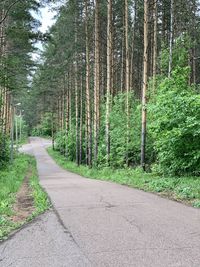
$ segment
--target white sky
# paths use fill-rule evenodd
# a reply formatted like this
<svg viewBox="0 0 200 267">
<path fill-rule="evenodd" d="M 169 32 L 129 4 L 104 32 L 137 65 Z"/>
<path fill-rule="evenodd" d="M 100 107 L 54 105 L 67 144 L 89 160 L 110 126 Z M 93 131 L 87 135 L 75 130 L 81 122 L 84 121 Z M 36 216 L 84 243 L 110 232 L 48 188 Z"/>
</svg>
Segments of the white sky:
<svg viewBox="0 0 200 267">
<path fill-rule="evenodd" d="M 44 33 L 48 30 L 49 26 L 50 28 L 55 21 L 53 20 L 55 19 L 53 19 L 56 14 L 56 12 L 54 12 L 47 7 L 41 9 L 41 16 L 40 20 L 42 24 L 41 28 L 40 26 L 40 31 Z"/>
<path fill-rule="evenodd" d="M 56 14 L 56 12 L 52 11 L 49 7 L 45 7 L 40 9 L 40 13 L 38 14 L 33 13 L 33 16 L 41 22 L 41 26 L 39 27 L 39 31 L 43 32 L 41 33 L 46 33 L 48 30 L 54 23 L 55 22 L 54 17 Z M 39 59 L 39 54 L 37 53 L 32 53 L 32 57 L 34 61 L 35 60 Z M 39 42 L 35 45 L 39 50 L 42 50 L 42 44 L 43 43 Z"/>
</svg>

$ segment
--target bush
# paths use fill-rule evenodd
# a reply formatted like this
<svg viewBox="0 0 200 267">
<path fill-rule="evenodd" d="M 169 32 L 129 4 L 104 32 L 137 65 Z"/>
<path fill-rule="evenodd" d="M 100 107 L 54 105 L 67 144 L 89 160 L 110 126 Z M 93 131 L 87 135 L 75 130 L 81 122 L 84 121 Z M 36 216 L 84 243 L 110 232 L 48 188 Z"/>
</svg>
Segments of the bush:
<svg viewBox="0 0 200 267">
<path fill-rule="evenodd" d="M 50 113 L 46 113 L 41 120 L 41 123 L 32 129 L 32 136 L 46 136 L 48 137 L 52 135 L 52 114 Z"/>
<path fill-rule="evenodd" d="M 5 136 L 1 134 L 0 135 L 0 169 L 1 169 L 8 163 L 10 154 L 9 151 L 9 139 Z"/>
<path fill-rule="evenodd" d="M 173 73 L 171 78 L 165 78 L 158 86 L 156 99 L 155 103 L 150 104 L 149 111 L 151 119 L 150 124 L 150 132 L 154 139 L 154 145 L 158 156 L 158 160 L 160 171 L 165 174 L 176 175 L 182 175 L 187 174 L 198 175 L 200 171 L 200 95 L 196 93 L 192 86 L 188 85 L 189 70 L 188 67 L 184 68 L 177 67 Z"/>
<path fill-rule="evenodd" d="M 133 94 L 129 94 L 129 102 L 130 106 L 129 113 L 129 140 L 127 144 L 127 121 L 126 106 L 127 94 L 123 93 L 118 95 L 114 97 L 110 114 L 110 164 L 112 167 L 121 168 L 126 167 L 128 162 L 128 166 L 136 166 L 140 164 L 140 151 L 141 129 L 141 106 L 139 100 L 136 100 Z M 105 132 L 105 106 L 103 104 L 101 112 L 101 121 L 99 149 L 98 162 L 98 166 L 106 166 L 106 155 Z M 153 148 L 150 135 L 148 135 L 148 143 L 146 157 L 148 163 L 149 163 L 153 153 Z"/>
<path fill-rule="evenodd" d="M 65 130 L 57 132 L 55 138 L 55 150 L 56 150 L 62 153 L 60 154 L 66 155 L 66 158 L 69 160 L 74 161 L 76 158 L 76 141 L 75 128 L 72 123 L 72 127 L 68 132 L 67 138 L 66 136 L 66 132 Z"/>
</svg>

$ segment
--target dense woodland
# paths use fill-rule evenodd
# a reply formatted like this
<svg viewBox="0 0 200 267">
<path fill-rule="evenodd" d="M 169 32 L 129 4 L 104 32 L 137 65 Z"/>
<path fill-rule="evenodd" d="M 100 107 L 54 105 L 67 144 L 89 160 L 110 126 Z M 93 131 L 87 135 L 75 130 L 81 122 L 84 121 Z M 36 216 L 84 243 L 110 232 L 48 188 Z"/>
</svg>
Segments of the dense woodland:
<svg viewBox="0 0 200 267">
<path fill-rule="evenodd" d="M 140 166 L 147 171 L 176 176 L 188 175 L 199 176 L 200 170 L 200 24 L 199 1 L 195 0 L 106 0 L 66 0 L 59 6 L 56 21 L 45 36 L 38 32 L 39 22 L 31 16 L 30 10 L 37 12 L 41 5 L 36 1 L 1 1 L 0 1 L 0 146 L 0 163 L 2 167 L 9 160 L 12 148 L 9 141 L 18 138 L 14 124 L 16 115 L 23 110 L 23 130 L 27 129 L 29 135 L 52 136 L 54 150 L 58 150 L 69 160 L 92 167 L 133 168 Z M 39 40 L 44 41 L 44 48 L 38 61 L 34 63 L 31 54 L 35 49 L 33 44 Z"/>
</svg>

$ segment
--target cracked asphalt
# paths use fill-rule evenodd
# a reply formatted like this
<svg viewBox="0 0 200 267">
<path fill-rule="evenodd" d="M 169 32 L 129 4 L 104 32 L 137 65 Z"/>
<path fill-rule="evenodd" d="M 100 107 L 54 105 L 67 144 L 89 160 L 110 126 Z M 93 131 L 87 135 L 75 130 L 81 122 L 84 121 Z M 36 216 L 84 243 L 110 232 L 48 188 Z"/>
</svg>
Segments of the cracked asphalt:
<svg viewBox="0 0 200 267">
<path fill-rule="evenodd" d="M 107 267 L 111 266 L 156 267 L 200 267 L 200 210 L 169 200 L 161 198 L 156 195 L 109 182 L 88 179 L 64 170 L 57 165 L 46 152 L 45 147 L 49 144 L 46 140 L 39 138 L 32 138 L 31 143 L 23 147 L 23 151 L 35 155 L 41 184 L 47 192 L 55 209 L 41 216 L 36 220 L 19 231 L 9 239 L 0 245 L 0 266 L 33 267 L 39 266 L 43 267 L 78 266 Z"/>
</svg>

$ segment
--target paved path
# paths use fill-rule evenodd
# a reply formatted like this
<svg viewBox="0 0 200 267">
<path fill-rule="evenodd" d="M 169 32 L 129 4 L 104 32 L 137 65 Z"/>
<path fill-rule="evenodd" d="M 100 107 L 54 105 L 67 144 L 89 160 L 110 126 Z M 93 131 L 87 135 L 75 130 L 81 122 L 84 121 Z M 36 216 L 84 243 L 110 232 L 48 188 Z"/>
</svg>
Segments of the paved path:
<svg viewBox="0 0 200 267">
<path fill-rule="evenodd" d="M 40 266 L 44 267 L 55 266 L 67 266 L 71 267 L 78 266 L 95 266 L 144 267 L 200 267 L 200 210 L 189 207 L 157 196 L 152 194 L 107 182 L 87 179 L 63 170 L 50 158 L 45 150 L 44 140 L 35 137 L 29 146 L 25 147 L 27 152 L 32 150 L 36 157 L 41 183 L 48 193 L 57 212 L 59 223 L 53 213 L 47 214 L 42 220 L 42 229 L 37 227 L 34 223 L 18 233 L 14 238 L 5 242 L 0 248 L 1 257 L 0 266 L 28 266 Z M 49 238 L 45 240 L 44 228 Z M 27 249 L 20 255 L 24 245 Z"/>
</svg>

